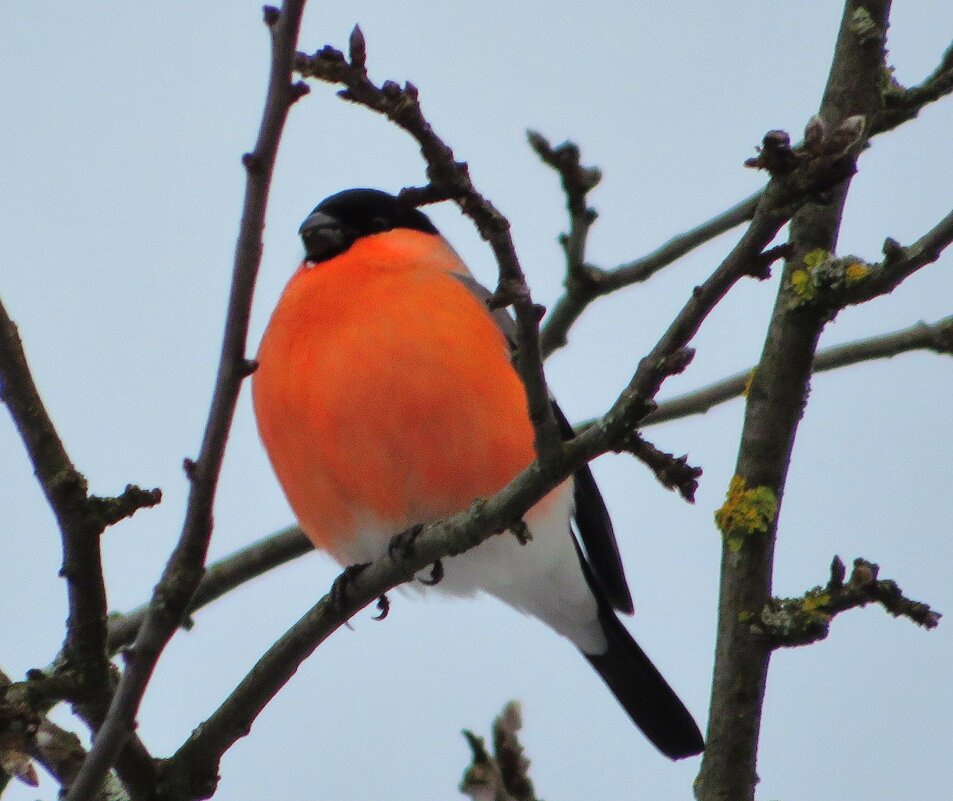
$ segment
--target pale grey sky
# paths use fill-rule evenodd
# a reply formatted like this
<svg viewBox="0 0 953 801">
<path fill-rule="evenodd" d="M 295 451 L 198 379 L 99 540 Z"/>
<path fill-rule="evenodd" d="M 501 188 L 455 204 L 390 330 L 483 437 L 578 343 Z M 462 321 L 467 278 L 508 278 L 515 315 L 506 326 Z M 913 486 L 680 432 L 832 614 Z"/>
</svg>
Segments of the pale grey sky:
<svg viewBox="0 0 953 801">
<path fill-rule="evenodd" d="M 180 527 L 186 487 L 180 464 L 197 449 L 213 378 L 244 178 L 239 158 L 254 142 L 266 81 L 268 41 L 257 2 L 133 4 L 8 4 L 1 33 L 0 294 L 21 331 L 39 385 L 71 454 L 98 494 L 117 493 L 128 481 L 164 488 L 163 504 L 106 533 L 105 552 L 112 607 L 125 610 L 147 598 Z M 557 179 L 524 145 L 525 127 L 577 141 L 606 177 L 591 199 L 601 215 L 591 237 L 590 260 L 606 267 L 639 255 L 756 190 L 764 178 L 740 166 L 768 128 L 787 128 L 796 139 L 820 100 L 840 11 L 838 2 L 783 4 L 751 0 L 729 3 L 313 3 L 301 36 L 302 49 L 344 44 L 355 21 L 366 33 L 371 77 L 414 81 L 433 125 L 469 164 L 476 183 L 510 217 L 518 250 L 540 303 L 551 304 L 560 289 L 562 260 L 555 238 L 566 224 Z M 311 658 L 223 763 L 220 797 L 240 801 L 268 798 L 350 801 L 453 798 L 468 753 L 459 729 L 484 731 L 506 700 L 524 703 L 525 741 L 539 795 L 548 799 L 689 799 L 699 760 L 671 764 L 652 750 L 574 649 L 537 623 L 492 602 L 415 601 L 395 594 L 391 617 L 381 624 L 362 614 Z M 953 362 L 918 353 L 817 378 L 799 438 L 781 521 L 775 593 L 790 596 L 824 581 L 832 554 L 873 559 L 912 596 L 953 610 L 949 501 Z M 839 617 L 827 643 L 777 654 L 772 663 L 761 750 L 759 799 L 948 798 L 953 638 L 948 623 L 929 634 L 872 608 Z M 712 520 L 734 466 L 742 408 L 737 400 L 704 416 L 651 430 L 654 441 L 706 468 L 695 507 L 686 506 L 628 458 L 604 457 L 594 467 L 617 526 L 638 612 L 629 626 L 704 726 L 711 672 L 719 544 Z M 340 102 L 328 87 L 316 86 L 292 112 L 275 177 L 252 338 L 255 342 L 300 253 L 296 226 L 319 199 L 344 187 L 367 185 L 393 190 L 424 179 L 412 140 L 369 112 Z M 139 732 L 157 754 L 168 755 L 217 704 L 271 642 L 327 589 L 337 569 L 314 554 L 199 614 L 195 629 L 174 639 L 144 702 Z M 0 417 L 0 508 L 4 508 L 4 558 L 0 560 L 0 667 L 16 676 L 49 660 L 61 644 L 64 603 L 56 530 L 6 413 Z M 551 384 L 572 419 L 603 411 L 685 298 L 732 244 L 729 234 L 650 282 L 595 304 L 548 367 Z M 864 153 L 845 219 L 840 250 L 876 260 L 885 236 L 909 243 L 953 206 L 953 102 L 945 101 Z M 217 505 L 213 556 L 220 556 L 292 521 L 258 441 L 246 394 L 237 415 Z M 692 370 L 670 382 L 669 395 L 750 366 L 757 357 L 777 283 L 740 285 L 702 328 Z M 950 255 L 883 300 L 843 313 L 823 336 L 828 345 L 953 313 Z M 953 35 L 953 6 L 944 0 L 896 4 L 889 48 L 899 81 L 912 84 L 930 72 Z M 493 281 L 492 255 L 455 209 L 431 210 L 439 227 L 486 283 Z M 44 775 L 39 789 L 8 789 L 11 801 L 56 799 L 56 783 Z"/>
</svg>

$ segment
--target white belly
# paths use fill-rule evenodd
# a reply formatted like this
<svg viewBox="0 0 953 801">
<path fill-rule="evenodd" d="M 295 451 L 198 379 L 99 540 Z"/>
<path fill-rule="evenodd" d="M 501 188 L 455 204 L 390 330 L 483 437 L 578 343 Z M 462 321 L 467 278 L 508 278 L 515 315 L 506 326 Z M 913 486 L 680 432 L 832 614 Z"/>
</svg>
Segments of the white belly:
<svg viewBox="0 0 953 801">
<path fill-rule="evenodd" d="M 530 510 L 526 522 L 532 537 L 525 545 L 509 532 L 492 536 L 479 546 L 463 554 L 443 560 L 444 578 L 432 589 L 456 596 L 472 596 L 479 592 L 489 593 L 515 608 L 539 619 L 570 640 L 585 653 L 596 654 L 604 652 L 607 646 L 598 617 L 597 603 L 583 574 L 570 530 L 573 495 L 571 482 L 567 482 L 547 505 L 545 514 Z M 342 565 L 372 561 L 385 555 L 391 537 L 400 532 L 358 514 L 355 518 L 361 521 L 356 536 L 341 544 L 333 555 Z M 416 581 L 407 586 L 422 591 L 431 589 Z M 427 578 L 429 573 L 420 573 L 420 578 Z"/>
</svg>

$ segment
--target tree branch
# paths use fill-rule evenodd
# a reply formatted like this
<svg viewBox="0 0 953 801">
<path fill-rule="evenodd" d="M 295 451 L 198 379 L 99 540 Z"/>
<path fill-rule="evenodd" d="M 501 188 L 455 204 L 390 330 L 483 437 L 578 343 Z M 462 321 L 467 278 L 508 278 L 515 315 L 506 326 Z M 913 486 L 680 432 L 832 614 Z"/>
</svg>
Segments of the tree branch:
<svg viewBox="0 0 953 801">
<path fill-rule="evenodd" d="M 484 740 L 467 729 L 463 733 L 472 752 L 472 760 L 465 772 L 459 790 L 474 801 L 536 801 L 535 791 L 528 772 L 530 764 L 517 734 L 522 726 L 522 715 L 519 703 L 511 700 L 504 708 L 502 712 L 493 722 L 492 733 L 493 750 L 492 754 L 487 750 Z"/>
<path fill-rule="evenodd" d="M 953 242 L 953 210 L 935 226 L 909 247 L 902 247 L 895 240 L 887 238 L 882 249 L 886 258 L 878 265 L 848 264 L 846 269 L 856 266 L 860 267 L 861 273 L 856 280 L 847 282 L 839 306 L 858 304 L 890 292 L 917 270 L 938 260 L 943 251 Z"/>
<path fill-rule="evenodd" d="M 156 505 L 161 499 L 160 489 L 145 490 L 130 484 L 116 499 L 89 495 L 86 479 L 73 465 L 37 391 L 15 326 L 0 303 L 0 397 L 7 406 L 23 441 L 35 473 L 58 523 L 63 551 L 62 575 L 66 578 L 68 603 L 67 634 L 61 658 L 57 660 L 57 671 L 70 677 L 63 685 L 69 688 L 67 698 L 74 704 L 78 714 L 95 734 L 102 726 L 113 689 L 111 668 L 106 651 L 106 593 L 101 560 L 100 537 L 106 528 L 144 508 Z M 130 788 L 140 796 L 154 774 L 152 758 L 137 737 L 131 737 L 115 766 Z"/>
<path fill-rule="evenodd" d="M 790 250 L 762 355 L 750 388 L 737 464 L 725 504 L 715 517 L 723 533 L 718 630 L 706 752 L 695 788 L 699 801 L 753 801 L 757 780 L 756 761 L 766 679 L 771 649 L 763 638 L 753 637 L 743 618 L 752 609 L 763 609 L 770 599 L 777 520 L 797 428 L 803 412 L 816 345 L 828 316 L 818 310 L 792 307 L 792 276 L 813 252 L 834 250 L 849 183 L 849 178 L 831 192 L 827 205 L 806 205 L 791 219 Z M 855 154 L 867 143 L 857 122 L 872 118 L 881 108 L 881 79 L 885 70 L 885 46 L 890 0 L 847 0 L 819 116 L 812 121 L 805 133 L 806 145 L 824 148 L 832 139 Z"/>
<path fill-rule="evenodd" d="M 43 715 L 37 713 L 28 692 L 23 692 L 24 685 L 14 685 L 4 672 L 0 670 L 0 764 L 8 765 L 11 761 L 24 772 L 22 780 L 35 787 L 37 778 L 29 759 L 36 759 L 64 788 L 73 781 L 86 754 L 76 735 L 58 726 Z M 110 773 L 100 792 L 94 796 L 93 801 L 129 801 L 129 796 L 115 775 Z M 3 784 L 0 771 L 0 793 Z"/>
<path fill-rule="evenodd" d="M 710 278 L 696 289 L 652 351 L 641 361 L 631 381 L 607 413 L 592 426 L 544 459 L 537 459 L 493 498 L 476 501 L 471 509 L 416 532 L 410 548 L 400 536 L 391 556 L 346 570 L 335 583 L 335 587 L 270 648 L 237 687 L 164 766 L 164 785 L 172 798 L 207 797 L 216 787 L 219 760 L 235 741 L 246 734 L 262 709 L 297 670 L 298 665 L 351 616 L 401 583 L 411 580 L 418 572 L 444 558 L 465 552 L 496 533 L 519 529 L 524 513 L 586 462 L 610 450 L 626 450 L 632 448 L 632 432 L 652 406 L 652 401 L 666 377 L 683 369 L 692 356 L 687 344 L 710 312 L 738 280 L 752 273 L 763 275 L 762 253 L 792 213 L 810 197 L 839 183 L 853 166 L 841 157 L 817 156 L 803 159 L 791 173 L 775 176 L 766 188 L 749 229 Z"/>
<path fill-rule="evenodd" d="M 565 297 L 561 299 L 562 309 L 558 305 L 544 327 L 541 337 L 542 354 L 545 359 L 565 341 L 565 333 L 553 328 L 553 315 L 557 313 L 571 324 L 594 294 L 601 272 L 585 263 L 585 252 L 588 233 L 597 216 L 597 212 L 587 204 L 587 195 L 601 181 L 601 171 L 596 167 L 584 167 L 580 161 L 580 152 L 577 145 L 568 141 L 554 148 L 542 134 L 531 130 L 527 132 L 528 141 L 542 161 L 553 168 L 560 176 L 569 214 L 569 232 L 558 237 L 566 259 Z M 553 342 L 554 335 L 558 341 L 562 337 L 562 342 Z"/>
<path fill-rule="evenodd" d="M 188 608 L 188 616 L 243 584 L 313 550 L 313 546 L 297 526 L 291 526 L 259 540 L 208 566 L 205 574 Z M 872 360 L 889 358 L 916 350 L 929 350 L 941 354 L 953 355 L 953 315 L 931 323 L 921 322 L 891 333 L 850 342 L 819 351 L 815 356 L 812 373 L 821 373 Z M 716 406 L 743 395 L 751 379 L 753 367 L 700 389 L 663 401 L 642 420 L 642 427 L 654 425 L 706 412 Z M 128 613 L 111 615 L 108 622 L 108 646 L 111 654 L 132 642 L 145 616 L 148 604 Z M 664 475 L 671 475 L 671 463 L 662 465 Z M 594 420 L 579 425 L 580 430 L 593 425 Z M 685 477 L 690 480 L 697 479 L 697 475 Z M 668 457 L 680 463 L 682 458 Z M 673 487 L 660 477 L 669 489 Z"/>
<path fill-rule="evenodd" d="M 574 222 L 581 233 L 572 205 L 572 198 L 567 194 L 571 217 L 568 241 L 574 245 L 573 261 L 567 264 L 566 291 L 553 307 L 541 329 L 541 348 L 544 359 L 567 344 L 568 331 L 592 301 L 599 297 L 649 279 L 659 271 L 693 250 L 751 218 L 761 193 L 756 193 L 699 226 L 675 237 L 646 256 L 611 269 L 602 269 L 585 262 L 585 234 L 597 215 L 594 209 L 586 209 L 590 219 L 582 236 L 573 235 Z M 953 92 L 953 45 L 951 45 L 935 71 L 919 85 L 906 89 L 894 82 L 883 92 L 883 108 L 874 115 L 869 126 L 868 136 L 885 133 L 916 117 L 923 107 Z M 562 154 L 554 160 L 540 153 L 541 157 L 559 171 Z M 566 143 L 573 148 L 578 156 L 578 146 Z"/>
<path fill-rule="evenodd" d="M 561 434 L 553 415 L 543 370 L 539 339 L 539 320 L 545 310 L 533 302 L 509 232 L 509 222 L 473 185 L 465 162 L 456 161 L 452 150 L 435 132 L 423 115 L 418 99 L 418 89 L 407 81 L 403 87 L 393 81 L 384 81 L 379 88 L 367 77 L 365 41 L 359 27 L 355 26 L 350 39 L 350 58 L 329 45 L 310 56 L 298 52 L 294 68 L 303 76 L 345 86 L 339 96 L 383 115 L 412 136 L 418 143 L 427 165 L 428 187 L 404 189 L 399 197 L 412 206 L 452 199 L 474 223 L 480 234 L 491 246 L 499 268 L 499 280 L 493 303 L 497 306 L 512 305 L 516 316 L 517 340 L 514 362 L 526 388 L 529 410 L 536 437 L 536 451 L 540 458 L 547 458 L 561 446 Z"/>
<path fill-rule="evenodd" d="M 752 218 L 762 193 L 759 191 L 711 219 L 671 239 L 647 255 L 609 270 L 602 270 L 587 264 L 576 282 L 571 282 L 567 276 L 566 292 L 557 302 L 542 327 L 542 352 L 546 358 L 567 343 L 568 330 L 596 298 L 647 280 L 689 252 Z"/>
<path fill-rule="evenodd" d="M 877 602 L 895 617 L 905 617 L 924 628 L 932 629 L 938 626 L 941 614 L 931 609 L 927 604 L 906 598 L 894 581 L 878 579 L 879 566 L 861 558 L 855 559 L 850 579 L 844 584 L 845 568 L 839 557 L 835 556 L 831 566 L 831 577 L 826 587 L 815 587 L 800 597 L 784 599 L 772 598 L 759 614 L 750 613 L 752 633 L 768 638 L 771 648 L 792 647 L 810 644 L 827 638 L 832 618 L 845 611 Z"/>
<path fill-rule="evenodd" d="M 189 619 L 195 612 L 244 583 L 313 550 L 313 546 L 298 526 L 291 526 L 255 542 L 208 566 L 187 608 L 186 626 Z M 146 604 L 124 615 L 119 614 L 111 615 L 108 624 L 108 647 L 110 653 L 114 653 L 134 640 L 150 607 Z"/>
<path fill-rule="evenodd" d="M 69 611 L 65 655 L 72 667 L 88 676 L 97 688 L 96 694 L 102 697 L 107 691 L 105 644 L 106 592 L 103 577 L 100 549 L 100 536 L 107 527 L 142 508 L 155 505 L 162 498 L 159 490 L 144 491 L 130 484 L 119 498 L 101 498 L 89 495 L 86 479 L 73 465 L 37 391 L 14 323 L 0 302 L 0 398 L 7 406 L 33 465 L 35 473 L 59 525 L 63 551 L 63 566 L 61 572 L 67 582 Z"/>
<path fill-rule="evenodd" d="M 917 117 L 920 111 L 927 105 L 953 92 L 953 43 L 944 53 L 939 64 L 932 74 L 919 84 L 905 89 L 890 76 L 890 82 L 883 93 L 883 107 L 873 120 L 871 135 L 891 130 Z"/>
<path fill-rule="evenodd" d="M 127 663 L 104 724 L 66 797 L 68 801 L 83 801 L 93 795 L 133 730 L 138 707 L 160 654 L 185 615 L 190 600 L 202 576 L 212 525 L 211 512 L 226 441 L 241 384 L 252 368 L 244 356 L 253 289 L 261 257 L 263 228 L 270 182 L 282 129 L 290 107 L 307 89 L 291 83 L 292 60 L 305 0 L 284 0 L 281 11 L 267 6 L 264 15 L 272 36 L 272 66 L 265 109 L 254 151 L 243 158 L 247 174 L 246 194 L 238 240 L 222 350 L 213 398 L 199 457 L 187 470 L 192 483 L 182 534 L 156 588 L 148 614 L 127 657 Z M 105 652 L 105 622 L 103 609 L 102 645 Z"/>
<path fill-rule="evenodd" d="M 816 353 L 811 369 L 812 374 L 829 371 L 872 360 L 888 358 L 916 350 L 931 350 L 939 354 L 953 355 L 953 315 L 931 323 L 919 322 L 907 328 L 886 334 L 854 341 L 822 350 Z M 649 426 L 704 413 L 716 406 L 743 395 L 751 382 L 755 368 L 753 367 L 702 388 L 660 402 L 657 408 L 646 416 L 642 426 Z"/>
</svg>

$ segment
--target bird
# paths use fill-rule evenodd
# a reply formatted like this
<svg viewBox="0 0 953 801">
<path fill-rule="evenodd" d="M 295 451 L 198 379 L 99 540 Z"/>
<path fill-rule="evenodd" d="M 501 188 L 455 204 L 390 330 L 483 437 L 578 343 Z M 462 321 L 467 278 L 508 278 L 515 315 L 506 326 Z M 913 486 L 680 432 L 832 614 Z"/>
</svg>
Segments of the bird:
<svg viewBox="0 0 953 801">
<path fill-rule="evenodd" d="M 277 302 L 262 338 L 252 381 L 253 403 L 260 437 L 288 502 L 309 540 L 346 568 L 387 556 L 392 538 L 419 525 L 439 521 L 500 490 L 536 458 L 525 388 L 512 363 L 514 321 L 505 311 L 488 307 L 489 291 L 480 285 L 424 212 L 379 189 L 359 188 L 333 194 L 317 205 L 298 229 L 306 253 Z M 587 465 L 533 506 L 523 517 L 530 536 L 495 535 L 469 551 L 446 560 L 437 590 L 460 597 L 486 593 L 537 619 L 569 640 L 602 678 L 630 718 L 658 750 L 674 761 L 701 753 L 705 744 L 693 717 L 616 615 L 635 611 L 609 514 Z M 565 438 L 572 437 L 572 428 L 554 403 L 553 408 Z"/>
</svg>

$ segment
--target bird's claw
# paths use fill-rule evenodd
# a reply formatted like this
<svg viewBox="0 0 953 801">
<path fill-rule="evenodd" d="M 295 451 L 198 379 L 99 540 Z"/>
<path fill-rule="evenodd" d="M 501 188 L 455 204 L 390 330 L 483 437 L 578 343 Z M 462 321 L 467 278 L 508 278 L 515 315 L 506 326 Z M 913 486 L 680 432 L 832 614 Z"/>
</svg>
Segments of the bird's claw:
<svg viewBox="0 0 953 801">
<path fill-rule="evenodd" d="M 418 578 L 419 582 L 427 586 L 433 586 L 440 582 L 444 577 L 444 570 L 442 560 L 437 559 L 432 565 L 429 578 Z"/>
<path fill-rule="evenodd" d="M 372 619 L 379 621 L 383 620 L 388 616 L 390 609 L 390 602 L 386 594 L 381 594 L 377 601 L 377 607 L 379 611 L 379 614 L 372 616 Z"/>
</svg>

